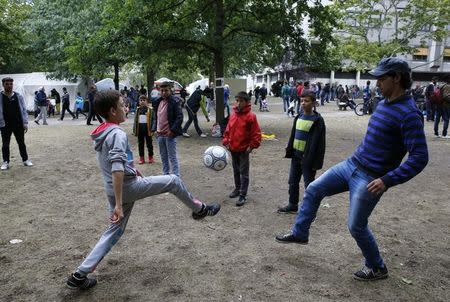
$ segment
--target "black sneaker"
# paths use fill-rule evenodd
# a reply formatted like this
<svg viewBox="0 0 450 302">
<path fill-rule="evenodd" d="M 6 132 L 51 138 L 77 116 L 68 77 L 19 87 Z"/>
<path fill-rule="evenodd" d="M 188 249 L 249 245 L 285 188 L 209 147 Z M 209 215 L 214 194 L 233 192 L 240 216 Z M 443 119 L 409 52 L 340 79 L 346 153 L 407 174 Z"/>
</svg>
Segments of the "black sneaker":
<svg viewBox="0 0 450 302">
<path fill-rule="evenodd" d="M 296 214 L 298 212 L 298 208 L 297 206 L 293 206 L 289 204 L 287 206 L 283 207 L 279 207 L 277 211 L 278 213 L 287 214 Z"/>
<path fill-rule="evenodd" d="M 220 204 L 216 203 L 214 203 L 210 205 L 205 205 L 204 203 L 203 209 L 198 213 L 193 212 L 192 215 L 193 219 L 198 220 L 202 219 L 207 216 L 215 216 L 219 211 L 221 207 Z"/>
<path fill-rule="evenodd" d="M 240 195 L 239 191 L 236 191 L 236 190 L 232 192 L 229 196 L 229 198 L 235 198 L 239 196 Z"/>
<path fill-rule="evenodd" d="M 75 289 L 86 290 L 93 287 L 97 284 L 97 280 L 93 278 L 89 278 L 86 276 L 82 276 L 78 273 L 74 273 L 68 278 L 67 282 L 67 286 L 71 289 Z"/>
<path fill-rule="evenodd" d="M 279 235 L 275 237 L 276 241 L 280 242 L 281 243 L 295 243 L 304 245 L 308 244 L 308 240 L 304 240 L 296 237 L 291 233 L 290 233 L 283 235 Z"/>
<path fill-rule="evenodd" d="M 236 202 L 236 206 L 241 207 L 239 206 L 243 206 L 247 201 L 247 200 L 246 196 L 242 196 L 242 195 L 238 198 L 240 199 Z"/>
<path fill-rule="evenodd" d="M 357 280 L 364 281 L 370 281 L 384 279 L 388 278 L 388 272 L 387 267 L 372 269 L 365 266 L 360 270 L 356 272 L 355 272 L 353 277 Z"/>
</svg>

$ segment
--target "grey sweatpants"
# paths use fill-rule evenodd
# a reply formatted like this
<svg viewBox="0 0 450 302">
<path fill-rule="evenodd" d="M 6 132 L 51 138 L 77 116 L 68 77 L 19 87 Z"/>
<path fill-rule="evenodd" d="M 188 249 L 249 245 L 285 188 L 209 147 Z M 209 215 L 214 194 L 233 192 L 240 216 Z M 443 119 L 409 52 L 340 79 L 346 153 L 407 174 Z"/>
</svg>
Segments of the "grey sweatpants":
<svg viewBox="0 0 450 302">
<path fill-rule="evenodd" d="M 85 275 L 94 271 L 96 267 L 104 257 L 117 242 L 124 232 L 135 201 L 154 195 L 169 192 L 173 194 L 194 212 L 199 212 L 202 207 L 202 202 L 192 197 L 179 177 L 171 174 L 167 175 L 144 177 L 137 177 L 136 180 L 130 183 L 128 182 L 123 186 L 122 202 L 124 217 L 118 224 L 110 223 L 93 249 L 80 266 L 78 267 L 77 272 Z M 115 196 L 108 196 L 109 206 L 109 213 L 111 216 L 115 206 Z"/>
</svg>

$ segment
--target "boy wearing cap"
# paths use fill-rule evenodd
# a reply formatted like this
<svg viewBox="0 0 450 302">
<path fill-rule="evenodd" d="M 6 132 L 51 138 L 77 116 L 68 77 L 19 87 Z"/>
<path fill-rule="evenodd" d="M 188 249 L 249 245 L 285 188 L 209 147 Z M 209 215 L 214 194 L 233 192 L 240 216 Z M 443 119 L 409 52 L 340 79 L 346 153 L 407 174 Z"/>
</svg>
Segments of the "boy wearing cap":
<svg viewBox="0 0 450 302">
<path fill-rule="evenodd" d="M 180 100 L 172 95 L 172 82 L 162 82 L 160 86 L 161 97 L 154 102 L 154 118 L 151 132 L 156 133 L 161 159 L 163 166 L 163 175 L 173 174 L 180 176 L 176 147 L 176 137 L 182 134 L 182 128 L 181 128 L 183 117 Z"/>
<path fill-rule="evenodd" d="M 377 67 L 369 72 L 377 78 L 377 84 L 385 99 L 380 101 L 369 121 L 367 132 L 360 145 L 351 157 L 331 168 L 310 184 L 305 192 L 302 205 L 295 222 L 290 233 L 276 237 L 277 242 L 307 244 L 309 239 L 309 229 L 316 216 L 321 200 L 325 197 L 348 191 L 350 192 L 350 200 L 348 220 L 348 229 L 360 248 L 365 259 L 365 266 L 354 274 L 354 279 L 367 281 L 388 278 L 388 271 L 382 259 L 375 239 L 368 226 L 368 220 L 383 193 L 390 187 L 406 182 L 422 171 L 428 162 L 428 151 L 423 126 L 423 116 L 416 106 L 413 97 L 405 93 L 412 83 L 409 66 L 406 62 L 398 58 L 393 57 L 381 60 Z M 402 164 L 402 159 L 408 152 L 408 158 Z"/>
<path fill-rule="evenodd" d="M 245 204 L 247 200 L 247 193 L 249 182 L 249 170 L 250 164 L 249 159 L 249 155 L 252 151 L 260 146 L 261 140 L 261 131 L 256 116 L 251 110 L 250 98 L 246 92 L 242 91 L 235 96 L 236 104 L 233 108 L 233 113 L 230 118 L 223 136 L 223 144 L 231 153 L 234 178 L 235 188 L 229 196 L 231 198 L 239 197 L 236 206 L 241 206 Z"/>
</svg>

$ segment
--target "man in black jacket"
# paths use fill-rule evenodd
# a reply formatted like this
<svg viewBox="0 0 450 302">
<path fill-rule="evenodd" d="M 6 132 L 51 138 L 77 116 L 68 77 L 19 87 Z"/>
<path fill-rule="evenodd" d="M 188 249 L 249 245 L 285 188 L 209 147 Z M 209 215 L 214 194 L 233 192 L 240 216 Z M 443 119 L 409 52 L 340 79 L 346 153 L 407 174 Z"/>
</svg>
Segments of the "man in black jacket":
<svg viewBox="0 0 450 302">
<path fill-rule="evenodd" d="M 189 118 L 182 130 L 184 137 L 190 137 L 187 131 L 193 120 L 196 131 L 200 137 L 206 137 L 206 134 L 203 133 L 198 124 L 197 112 L 201 108 L 208 122 L 211 121 L 210 120 L 206 111 L 205 104 L 206 103 L 204 94 L 200 88 L 201 87 L 197 87 L 197 88 L 190 97 L 187 102 L 186 108 Z"/>
<path fill-rule="evenodd" d="M 29 160 L 25 143 L 24 136 L 28 129 L 28 116 L 24 99 L 21 95 L 13 91 L 13 79 L 8 77 L 2 79 L 2 85 L 4 89 L 0 94 L 0 129 L 2 140 L 2 150 L 3 162 L 0 168 L 2 170 L 8 170 L 10 165 L 10 140 L 13 133 L 19 146 L 19 150 L 24 166 L 33 166 L 32 162 Z"/>
<path fill-rule="evenodd" d="M 92 85 L 90 90 L 88 94 L 89 106 L 89 112 L 87 120 L 87 125 L 93 125 L 91 122 L 91 121 L 94 117 L 95 116 L 99 122 L 99 123 L 103 123 L 103 121 L 101 117 L 95 112 L 94 105 L 94 100 L 96 92 L 97 92 L 96 87 L 95 85 Z"/>
<path fill-rule="evenodd" d="M 289 177 L 289 198 L 288 205 L 278 209 L 278 213 L 297 213 L 300 194 L 299 193 L 300 188 L 299 183 L 303 174 L 305 190 L 315 178 L 316 171 L 322 169 L 325 151 L 325 124 L 321 115 L 313 110 L 316 99 L 315 93 L 309 90 L 305 90 L 301 96 L 301 105 L 303 110 L 294 120 L 292 129 L 288 144 L 286 148 L 286 158 L 292 158 L 291 163 Z"/>
</svg>

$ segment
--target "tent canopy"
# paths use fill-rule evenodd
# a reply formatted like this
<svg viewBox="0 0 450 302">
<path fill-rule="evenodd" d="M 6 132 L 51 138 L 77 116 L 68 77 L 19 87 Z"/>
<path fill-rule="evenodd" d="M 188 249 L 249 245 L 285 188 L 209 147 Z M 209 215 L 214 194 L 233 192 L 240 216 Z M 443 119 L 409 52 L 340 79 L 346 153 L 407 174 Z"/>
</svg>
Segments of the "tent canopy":
<svg viewBox="0 0 450 302">
<path fill-rule="evenodd" d="M 87 82 L 80 79 L 75 82 L 71 82 L 64 80 L 47 79 L 48 74 L 41 72 L 32 72 L 34 73 L 12 74 L 4 74 L 0 75 L 0 78 L 11 77 L 14 81 L 13 90 L 17 92 L 23 96 L 26 104 L 27 110 L 31 111 L 34 110 L 34 101 L 35 91 L 37 91 L 43 86 L 48 97 L 50 96 L 50 92 L 54 87 L 62 96 L 62 88 L 65 86 L 70 96 L 71 104 L 73 104 L 78 91 L 84 97 L 87 91 Z"/>
<path fill-rule="evenodd" d="M 114 90 L 115 90 L 115 85 L 113 79 L 109 78 L 105 78 L 95 83 L 97 90 L 97 91 Z M 126 86 L 121 83 L 119 83 L 119 90 L 125 89 L 123 88 Z"/>
</svg>

